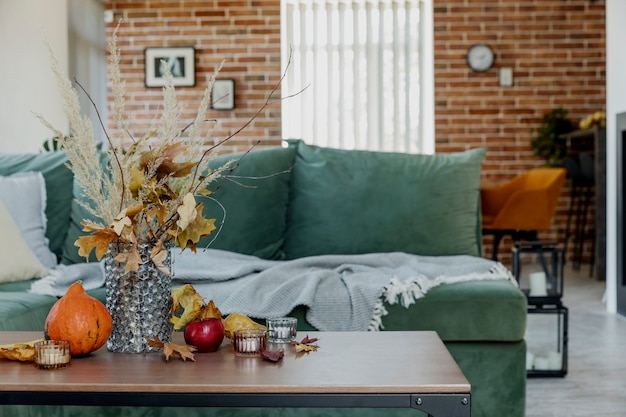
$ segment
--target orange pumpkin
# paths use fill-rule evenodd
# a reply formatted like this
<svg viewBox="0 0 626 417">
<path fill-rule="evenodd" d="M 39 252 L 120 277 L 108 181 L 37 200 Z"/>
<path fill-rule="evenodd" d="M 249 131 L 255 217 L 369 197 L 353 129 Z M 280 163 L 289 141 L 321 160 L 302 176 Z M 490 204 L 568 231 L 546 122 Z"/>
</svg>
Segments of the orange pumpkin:
<svg viewBox="0 0 626 417">
<path fill-rule="evenodd" d="M 85 355 L 102 347 L 111 333 L 112 327 L 112 318 L 106 306 L 99 300 L 85 293 L 82 283 L 78 281 L 71 285 L 65 294 L 54 304 L 49 312 L 44 325 L 44 331 L 47 339 L 58 340 L 67 340 L 70 345 L 70 355 L 75 356 Z"/>
</svg>

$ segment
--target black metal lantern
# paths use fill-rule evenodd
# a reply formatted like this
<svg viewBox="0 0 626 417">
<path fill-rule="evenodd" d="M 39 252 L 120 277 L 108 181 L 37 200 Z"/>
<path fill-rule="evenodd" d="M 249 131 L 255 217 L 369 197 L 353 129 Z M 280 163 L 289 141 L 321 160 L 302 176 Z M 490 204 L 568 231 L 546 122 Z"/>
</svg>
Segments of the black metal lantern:
<svg viewBox="0 0 626 417">
<path fill-rule="evenodd" d="M 562 305 L 546 306 L 537 306 L 529 305 L 527 328 L 525 340 L 527 345 L 527 358 L 526 365 L 528 377 L 563 377 L 567 374 L 568 354 L 568 308 Z"/>
<path fill-rule="evenodd" d="M 564 251 L 558 247 L 557 242 L 551 242 L 531 241 L 533 242 L 516 242 L 513 248 L 513 274 L 527 298 L 528 304 L 528 317 L 526 334 L 527 354 L 526 366 L 528 377 L 562 377 L 566 375 L 568 358 L 567 352 L 568 334 L 568 309 L 562 304 L 563 284 Z M 524 254 L 534 255 L 541 266 L 541 270 L 522 274 Z"/>
<path fill-rule="evenodd" d="M 552 304 L 558 301 L 559 305 L 563 292 L 563 281 L 564 253 L 562 249 L 558 247 L 557 242 L 546 242 L 535 241 L 531 242 L 516 242 L 512 250 L 513 252 L 512 264 L 513 274 L 522 290 L 533 304 Z M 525 276 L 522 273 L 523 264 L 522 260 L 523 254 L 531 254 L 536 256 L 538 261 L 542 267 L 541 271 L 531 273 Z"/>
</svg>

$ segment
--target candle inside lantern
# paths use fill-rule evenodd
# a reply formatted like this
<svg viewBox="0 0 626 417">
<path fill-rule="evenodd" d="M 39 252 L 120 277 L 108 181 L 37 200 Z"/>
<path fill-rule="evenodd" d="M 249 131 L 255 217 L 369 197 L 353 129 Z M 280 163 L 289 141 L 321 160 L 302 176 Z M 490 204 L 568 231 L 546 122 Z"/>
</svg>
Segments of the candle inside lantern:
<svg viewBox="0 0 626 417">
<path fill-rule="evenodd" d="M 529 351 L 527 351 L 526 356 L 526 369 L 528 370 L 532 370 L 534 366 L 534 358 L 535 358 L 533 353 Z"/>
<path fill-rule="evenodd" d="M 550 369 L 549 366 L 549 361 L 547 357 L 545 356 L 535 356 L 534 361 L 534 369 L 537 370 L 546 370 Z"/>
<path fill-rule="evenodd" d="M 258 329 L 242 329 L 234 332 L 233 341 L 234 351 L 237 356 L 259 356 L 261 351 L 265 350 L 267 341 L 267 331 Z"/>
<path fill-rule="evenodd" d="M 529 296 L 536 297 L 543 297 L 547 296 L 547 291 L 546 274 L 543 272 L 530 273 L 529 277 L 530 287 L 530 291 Z"/>
<path fill-rule="evenodd" d="M 61 340 L 44 340 L 36 343 L 34 347 L 35 349 L 35 358 L 34 365 L 41 369 L 59 369 L 70 365 L 71 356 L 69 349 L 69 342 Z"/>
<path fill-rule="evenodd" d="M 274 343 L 290 343 L 296 339 L 297 327 L 297 319 L 290 317 L 281 317 L 277 318 L 271 318 L 266 320 L 269 335 L 268 337 L 268 341 Z"/>
<path fill-rule="evenodd" d="M 553 370 L 558 370 L 562 369 L 563 363 L 562 359 L 562 355 L 560 352 L 552 351 L 550 352 L 549 352 L 547 356 L 548 364 L 548 369 Z"/>
</svg>

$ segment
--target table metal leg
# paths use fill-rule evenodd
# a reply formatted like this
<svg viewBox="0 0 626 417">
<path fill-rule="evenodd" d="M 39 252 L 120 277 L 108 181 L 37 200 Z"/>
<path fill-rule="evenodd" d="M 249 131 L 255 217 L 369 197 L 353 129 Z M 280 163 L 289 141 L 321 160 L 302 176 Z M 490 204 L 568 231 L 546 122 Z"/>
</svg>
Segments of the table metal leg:
<svg viewBox="0 0 626 417">
<path fill-rule="evenodd" d="M 471 395 L 467 394 L 426 394 L 424 395 L 413 395 L 411 401 L 412 407 L 420 411 L 427 413 L 429 417 L 471 417 Z"/>
</svg>

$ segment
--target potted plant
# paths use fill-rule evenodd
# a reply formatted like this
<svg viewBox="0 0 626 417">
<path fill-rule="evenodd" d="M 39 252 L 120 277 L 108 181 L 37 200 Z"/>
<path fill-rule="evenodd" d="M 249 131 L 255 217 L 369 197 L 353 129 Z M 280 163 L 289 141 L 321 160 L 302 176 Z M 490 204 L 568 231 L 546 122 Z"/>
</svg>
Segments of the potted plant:
<svg viewBox="0 0 626 417">
<path fill-rule="evenodd" d="M 547 113 L 543 117 L 540 127 L 531 129 L 531 133 L 537 134 L 531 142 L 534 155 L 546 158 L 546 166 L 561 166 L 562 157 L 565 155 L 565 142 L 559 139 L 559 135 L 569 132 L 573 130 L 572 122 L 566 118 L 568 111 L 560 107 L 558 107 Z"/>
</svg>

